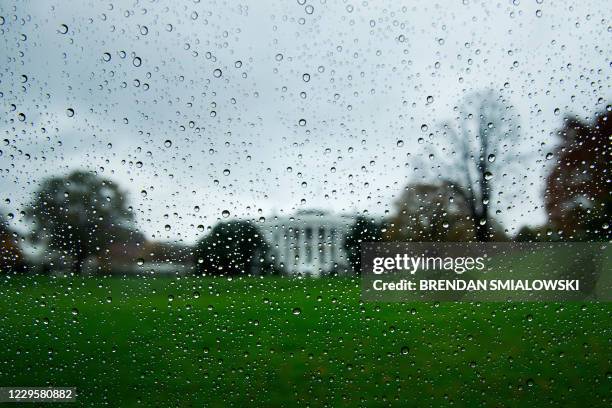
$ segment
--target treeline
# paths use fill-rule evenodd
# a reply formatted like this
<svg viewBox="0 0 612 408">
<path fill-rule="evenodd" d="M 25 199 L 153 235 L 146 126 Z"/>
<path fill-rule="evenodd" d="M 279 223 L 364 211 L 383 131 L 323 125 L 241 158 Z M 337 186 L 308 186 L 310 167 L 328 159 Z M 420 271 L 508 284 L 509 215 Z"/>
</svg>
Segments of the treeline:
<svg viewBox="0 0 612 408">
<path fill-rule="evenodd" d="M 589 124 L 569 117 L 555 134 L 559 145 L 546 157 L 554 162 L 547 177 L 543 201 L 549 218 L 543 226 L 526 225 L 512 237 L 490 212 L 495 185 L 494 172 L 502 171 L 494 166 L 507 145 L 504 141 L 515 129 L 502 101 L 490 93 L 469 99 L 461 112 L 476 110 L 480 114 L 457 117 L 454 125 L 447 123 L 441 129 L 451 142 L 442 149 L 452 149 L 455 163 L 449 163 L 434 182 L 409 183 L 397 197 L 393 213 L 383 219 L 356 215 L 343 241 L 347 264 L 359 273 L 359 244 L 364 241 L 419 241 L 424 242 L 497 241 L 611 241 L 609 222 L 612 217 L 610 179 L 612 116 L 610 105 Z M 220 221 L 194 246 L 148 241 L 136 226 L 133 209 L 127 201 L 127 195 L 112 181 L 91 172 L 75 171 L 65 177 L 57 176 L 44 180 L 23 212 L 30 233 L 24 236 L 10 229 L 5 219 L 0 219 L 0 271 L 12 273 L 27 271 L 46 272 L 64 269 L 76 275 L 86 273 L 123 273 L 134 265 L 163 264 L 184 268 L 186 272 L 205 275 L 280 274 L 284 272 L 276 257 L 272 243 L 266 241 L 257 224 L 247 220 Z M 27 241 L 41 249 L 34 261 L 24 258 L 22 248 Z"/>
</svg>

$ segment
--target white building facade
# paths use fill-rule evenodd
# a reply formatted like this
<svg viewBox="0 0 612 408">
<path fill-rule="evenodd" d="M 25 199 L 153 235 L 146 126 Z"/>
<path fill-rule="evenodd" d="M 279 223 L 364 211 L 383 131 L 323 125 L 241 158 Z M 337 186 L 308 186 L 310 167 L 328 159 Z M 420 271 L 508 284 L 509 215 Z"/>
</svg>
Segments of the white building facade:
<svg viewBox="0 0 612 408">
<path fill-rule="evenodd" d="M 277 265 L 283 268 L 286 273 L 290 275 L 319 276 L 333 274 L 350 274 L 352 270 L 348 263 L 344 244 L 345 238 L 354 221 L 353 217 L 341 215 L 335 215 L 320 211 L 310 210 L 297 212 L 295 216 L 274 216 L 267 220 L 260 228 L 266 240 L 271 245 L 277 261 Z"/>
</svg>

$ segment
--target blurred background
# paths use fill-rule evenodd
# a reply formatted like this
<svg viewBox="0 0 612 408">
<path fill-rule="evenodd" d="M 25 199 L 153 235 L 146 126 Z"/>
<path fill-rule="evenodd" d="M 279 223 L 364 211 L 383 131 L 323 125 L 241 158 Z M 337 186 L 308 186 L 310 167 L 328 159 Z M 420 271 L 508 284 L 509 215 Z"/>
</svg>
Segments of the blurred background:
<svg viewBox="0 0 612 408">
<path fill-rule="evenodd" d="M 360 244 L 365 241 L 454 242 L 610 242 L 610 179 L 612 116 L 610 17 L 605 2 L 526 0 L 432 2 L 291 0 L 287 1 L 199 1 L 64 2 L 44 0 L 0 3 L 0 234 L 2 385 L 77 385 L 83 392 L 82 405 L 243 405 L 247 403 L 281 406 L 296 398 L 300 405 L 463 405 L 608 405 L 610 381 L 609 305 L 364 304 L 359 298 Z M 281 276 L 330 278 L 292 280 Z"/>
</svg>

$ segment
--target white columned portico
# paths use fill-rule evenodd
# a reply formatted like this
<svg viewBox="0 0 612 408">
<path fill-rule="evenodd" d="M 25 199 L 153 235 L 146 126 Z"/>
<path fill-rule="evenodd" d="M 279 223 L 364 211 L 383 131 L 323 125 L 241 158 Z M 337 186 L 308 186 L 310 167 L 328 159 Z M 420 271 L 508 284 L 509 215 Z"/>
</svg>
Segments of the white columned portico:
<svg viewBox="0 0 612 408">
<path fill-rule="evenodd" d="M 304 263 L 305 261 L 305 237 L 304 230 L 300 228 L 297 231 L 297 250 L 298 254 L 297 269 L 296 267 L 297 272 L 302 272 Z"/>
<path fill-rule="evenodd" d="M 277 263 L 282 265 L 289 275 L 309 273 L 316 276 L 331 273 L 336 265 L 340 271 L 346 269 L 346 257 L 344 253 L 343 242 L 348 229 L 354 221 L 354 217 L 330 214 L 323 211 L 309 210 L 302 210 L 293 215 L 269 217 L 262 231 L 272 247 L 277 248 Z"/>
</svg>

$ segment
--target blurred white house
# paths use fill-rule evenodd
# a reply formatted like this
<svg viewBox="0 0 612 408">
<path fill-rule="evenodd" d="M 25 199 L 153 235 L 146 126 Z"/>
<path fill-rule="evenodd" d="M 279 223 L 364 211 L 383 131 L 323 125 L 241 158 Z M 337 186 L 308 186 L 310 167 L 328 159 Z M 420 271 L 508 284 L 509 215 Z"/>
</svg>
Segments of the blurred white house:
<svg viewBox="0 0 612 408">
<path fill-rule="evenodd" d="M 338 215 L 316 210 L 299 211 L 293 216 L 275 216 L 268 218 L 260 228 L 266 240 L 272 247 L 278 263 L 288 275 L 300 275 L 319 276 L 333 274 L 347 274 L 352 271 L 348 263 L 344 246 L 344 241 L 348 231 L 354 221 L 352 217 L 345 215 Z"/>
</svg>

